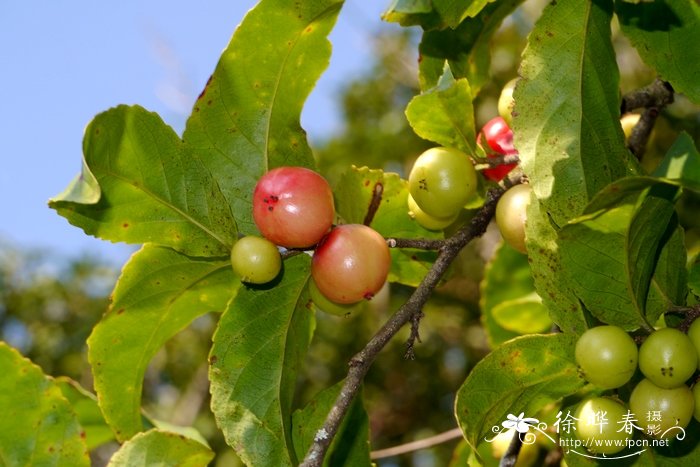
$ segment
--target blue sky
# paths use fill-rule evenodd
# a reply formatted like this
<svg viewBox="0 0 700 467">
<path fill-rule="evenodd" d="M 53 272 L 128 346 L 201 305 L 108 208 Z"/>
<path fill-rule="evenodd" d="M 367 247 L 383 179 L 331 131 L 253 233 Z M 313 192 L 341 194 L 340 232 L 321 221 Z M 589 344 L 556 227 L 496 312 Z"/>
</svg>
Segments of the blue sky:
<svg viewBox="0 0 700 467">
<path fill-rule="evenodd" d="M 202 2 L 167 1 L 163 0 L 104 2 L 81 0 L 62 2 L 43 0 L 2 0 L 0 5 L 0 94 L 3 110 L 0 116 L 0 209 L 0 239 L 21 247 L 46 249 L 62 255 L 75 255 L 86 252 L 102 256 L 119 265 L 133 250 L 132 246 L 116 245 L 89 237 L 47 208 L 47 200 L 62 191 L 80 169 L 83 129 L 94 115 L 117 104 L 139 104 L 159 114 L 180 133 L 192 104 L 206 82 L 236 26 L 256 0 L 209 0 Z M 331 64 L 307 102 L 302 118 L 302 124 L 313 141 L 339 127 L 339 114 L 335 97 L 343 82 L 367 68 L 373 33 L 398 26 L 384 23 L 378 18 L 389 1 L 347 0 L 331 38 L 334 48 Z"/>
</svg>

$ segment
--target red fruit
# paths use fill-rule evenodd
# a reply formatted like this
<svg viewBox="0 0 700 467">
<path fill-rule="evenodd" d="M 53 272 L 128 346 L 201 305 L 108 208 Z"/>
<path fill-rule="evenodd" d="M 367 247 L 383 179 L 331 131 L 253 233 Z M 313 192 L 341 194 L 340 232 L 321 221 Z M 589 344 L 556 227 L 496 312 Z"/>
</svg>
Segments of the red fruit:
<svg viewBox="0 0 700 467">
<path fill-rule="evenodd" d="M 281 167 L 269 171 L 259 179 L 253 194 L 253 215 L 255 223 L 264 237 L 276 244 L 289 248 L 305 248 L 316 244 L 330 228 L 335 216 L 333 196 L 330 186 L 322 176 L 312 170 L 300 167 Z"/>
<path fill-rule="evenodd" d="M 513 132 L 502 117 L 495 117 L 485 124 L 477 138 L 477 144 L 481 145 L 482 135 L 486 138 L 486 142 L 488 146 L 484 148 L 487 153 L 487 157 L 492 158 L 508 155 L 517 155 L 518 153 L 513 144 Z M 495 167 L 482 170 L 483 175 L 487 178 L 497 182 L 503 179 L 518 163 L 506 164 Z"/>
<path fill-rule="evenodd" d="M 322 239 L 314 253 L 311 271 L 313 279 L 321 293 L 331 301 L 342 304 L 356 303 L 364 299 L 370 299 L 381 289 L 387 278 L 391 263 L 389 248 L 381 235 L 369 227 L 359 224 L 339 225 Z"/>
</svg>

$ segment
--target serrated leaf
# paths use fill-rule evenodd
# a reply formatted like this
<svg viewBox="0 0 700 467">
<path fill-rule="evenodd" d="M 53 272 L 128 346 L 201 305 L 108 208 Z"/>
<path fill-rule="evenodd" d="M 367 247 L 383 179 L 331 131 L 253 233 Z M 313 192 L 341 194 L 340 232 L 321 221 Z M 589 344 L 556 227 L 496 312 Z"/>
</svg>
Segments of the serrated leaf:
<svg viewBox="0 0 700 467">
<path fill-rule="evenodd" d="M 386 173 L 380 170 L 353 167 L 344 174 L 334 192 L 337 211 L 346 223 L 363 223 L 366 214 L 372 198 L 375 185 L 379 183 L 383 185 L 382 202 L 370 226 L 387 238 L 442 238 L 444 234 L 424 229 L 408 215 L 408 187 L 407 182 L 394 173 Z M 392 261 L 389 281 L 414 286 L 418 285 L 430 268 L 436 257 L 434 252 L 407 249 L 391 248 Z"/>
<path fill-rule="evenodd" d="M 490 72 L 490 43 L 494 33 L 498 30 L 503 20 L 515 10 L 522 0 L 503 0 L 486 5 L 475 17 L 463 20 L 455 29 L 433 30 L 425 32 L 419 47 L 420 58 L 419 69 L 420 73 L 419 77 L 421 90 L 426 90 L 436 86 L 441 75 L 447 63 L 456 79 L 465 78 L 469 81 L 473 97 L 477 95 L 484 84 L 489 80 Z M 478 0 L 472 4 L 485 3 Z"/>
<path fill-rule="evenodd" d="M 151 465 L 181 467 L 199 467 L 207 465 L 214 457 L 215 453 L 207 447 L 196 441 L 174 433 L 154 429 L 138 434 L 123 444 L 110 460 L 108 467 L 153 466 Z"/>
<path fill-rule="evenodd" d="M 98 405 L 96 397 L 82 387 L 76 382 L 65 377 L 60 377 L 55 380 L 62 392 L 63 396 L 67 399 L 76 415 L 80 426 L 84 429 L 87 449 L 91 450 L 105 443 L 115 439 L 113 432 L 106 422 Z"/>
<path fill-rule="evenodd" d="M 582 213 L 589 200 L 601 189 L 613 181 L 627 174 L 629 153 L 624 144 L 624 136 L 619 126 L 610 123 L 619 120 L 619 74 L 611 41 L 610 24 L 612 13 L 612 2 L 582 2 L 578 0 L 562 0 L 548 4 L 529 36 L 520 71 L 521 77 L 513 97 L 518 104 L 513 119 L 515 142 L 524 171 L 529 177 L 536 196 L 556 226 L 562 226 L 570 219 Z"/>
<path fill-rule="evenodd" d="M 477 364 L 457 393 L 455 411 L 458 423 L 469 443 L 475 448 L 494 425 L 498 426 L 511 414 L 517 415 L 524 412 L 526 417 L 532 417 L 544 406 L 576 392 L 586 383 L 580 376 L 574 358 L 575 336 L 568 334 L 553 334 L 549 335 L 530 335 L 516 338 L 495 349 Z"/>
<path fill-rule="evenodd" d="M 183 138 L 206 164 L 230 205 L 242 234 L 255 234 L 257 230 L 252 219 L 252 195 L 255 184 L 263 173 L 278 166 L 300 166 L 313 167 L 314 160 L 304 132 L 300 125 L 300 116 L 303 104 L 319 76 L 329 63 L 330 45 L 327 38 L 343 2 L 339 0 L 316 0 L 300 2 L 291 2 L 284 0 L 263 0 L 247 14 L 222 55 L 216 69 L 195 104 L 184 133 Z"/>
<path fill-rule="evenodd" d="M 264 289 L 245 288 L 239 291 L 222 316 L 214 336 L 210 355 L 211 407 L 229 445 L 233 447 L 246 465 L 281 467 L 295 465 L 296 461 L 291 436 L 292 401 L 296 379 L 308 349 L 314 325 L 314 318 L 306 286 L 310 268 L 310 258 L 306 255 L 299 255 L 285 260 L 283 275 L 275 287 Z"/>
<path fill-rule="evenodd" d="M 562 263 L 571 288 L 590 312 L 603 322 L 632 330 L 642 327 L 651 329 L 658 318 L 668 307 L 679 302 L 685 294 L 681 285 L 684 281 L 685 250 L 682 246 L 682 237 L 676 233 L 677 227 L 673 202 L 678 190 L 674 185 L 657 184 L 642 192 L 632 193 L 616 206 L 584 216 L 570 223 L 559 232 Z M 651 280 L 656 273 L 656 281 Z"/>
<path fill-rule="evenodd" d="M 44 375 L 41 369 L 5 343 L 0 341 L 0 413 L 0 464 L 10 466 L 50 465 L 90 466 L 90 462 L 83 432 L 75 414 L 57 384 L 50 378 Z"/>
<path fill-rule="evenodd" d="M 527 256 L 502 243 L 487 265 L 480 287 L 480 304 L 482 322 L 492 348 L 512 338 L 525 333 L 544 331 L 551 326 L 551 321 L 548 316 L 546 308 L 538 310 L 536 314 L 536 321 L 542 324 L 535 329 L 528 317 L 521 314 L 518 309 L 519 303 L 531 298 L 541 303 L 541 299 L 532 297 L 535 289 Z"/>
<path fill-rule="evenodd" d="M 182 143 L 173 130 L 162 121 L 159 116 L 138 106 L 120 106 L 97 115 L 87 127 L 83 144 L 84 164 L 83 172 L 64 193 L 52 199 L 49 204 L 72 224 L 81 228 L 88 234 L 116 242 L 139 243 L 152 242 L 168 246 L 192 255 L 209 256 L 227 253 L 237 236 L 236 224 L 221 189 L 199 156 Z"/>
<path fill-rule="evenodd" d="M 369 440 L 369 421 L 362 403 L 361 390 L 352 403 L 337 432 L 327 452 L 323 465 L 330 467 L 354 467 L 371 466 Z M 334 404 L 343 384 L 342 381 L 321 392 L 301 410 L 295 411 L 292 418 L 294 447 L 298 458 L 302 459 L 317 435 L 318 431 L 323 425 L 327 416 Z"/>
<path fill-rule="evenodd" d="M 681 186 L 695 191 L 700 193 L 700 154 L 697 149 L 692 138 L 687 133 L 682 132 L 670 148 L 659 166 L 653 175 L 669 181 L 676 182 Z"/>
<path fill-rule="evenodd" d="M 466 79 L 455 80 L 450 69 L 447 66 L 437 86 L 414 97 L 409 103 L 406 109 L 406 116 L 415 133 L 422 138 L 435 142 L 446 147 L 457 148 L 470 155 L 474 155 L 476 144 L 474 117 L 473 98 L 470 86 Z"/>
<path fill-rule="evenodd" d="M 692 45 L 700 43 L 700 6 L 697 2 L 684 0 L 659 0 L 635 4 L 617 0 L 615 6 L 622 31 L 639 53 L 643 60 L 652 67 L 665 79 L 671 83 L 676 91 L 683 93 L 696 103 L 700 103 L 700 48 Z"/>
<path fill-rule="evenodd" d="M 208 259 L 188 257 L 168 248 L 146 245 L 130 259 L 124 268 L 113 293 L 110 309 L 96 326 L 88 340 L 88 356 L 92 367 L 95 387 L 104 416 L 119 440 L 125 440 L 142 430 L 140 408 L 144 374 L 150 361 L 164 343 L 191 323 L 196 318 L 208 312 L 222 311 L 240 283 L 234 276 L 228 258 Z"/>
</svg>

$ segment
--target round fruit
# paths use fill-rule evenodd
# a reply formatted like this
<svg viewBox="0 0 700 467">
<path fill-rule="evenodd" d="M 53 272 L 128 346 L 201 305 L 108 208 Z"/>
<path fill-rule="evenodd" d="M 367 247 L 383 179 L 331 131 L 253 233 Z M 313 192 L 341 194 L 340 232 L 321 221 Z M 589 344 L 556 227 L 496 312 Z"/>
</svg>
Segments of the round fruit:
<svg viewBox="0 0 700 467">
<path fill-rule="evenodd" d="M 381 289 L 387 278 L 391 263 L 389 248 L 381 235 L 369 227 L 359 224 L 347 224 L 336 227 L 320 241 L 313 256 L 311 274 L 321 293 L 331 301 L 342 304 L 356 303 L 364 299 L 370 299 Z"/>
<path fill-rule="evenodd" d="M 694 399 L 694 411 L 693 415 L 696 420 L 700 422 L 700 384 L 697 383 L 693 386 L 692 391 Z"/>
<path fill-rule="evenodd" d="M 426 229 L 431 230 L 443 230 L 454 222 L 457 218 L 459 214 L 446 218 L 440 218 L 432 216 L 424 212 L 418 205 L 410 194 L 408 196 L 408 202 L 409 216 L 415 220 L 420 225 Z"/>
<path fill-rule="evenodd" d="M 268 172 L 259 179 L 253 194 L 253 215 L 255 223 L 264 237 L 276 244 L 289 248 L 305 248 L 316 244 L 331 227 L 335 215 L 332 191 L 327 181 L 320 175 L 312 170 L 300 167 L 279 167 Z"/>
<path fill-rule="evenodd" d="M 680 386 L 696 371 L 698 363 L 698 355 L 694 345 L 687 335 L 674 328 L 663 328 L 651 333 L 641 346 L 639 352 L 639 367 L 644 376 L 656 385 L 662 388 L 671 388 Z"/>
<path fill-rule="evenodd" d="M 700 368 L 700 319 L 695 319 L 692 323 L 688 330 L 687 334 L 692 343 L 695 348 L 698 355 L 698 368 Z"/>
<path fill-rule="evenodd" d="M 329 314 L 348 318 L 365 308 L 365 303 L 341 304 L 333 302 L 324 296 L 320 291 L 313 278 L 309 280 L 309 285 L 308 285 L 310 297 L 314 305 L 320 310 Z"/>
<path fill-rule="evenodd" d="M 255 284 L 262 284 L 272 281 L 279 273 L 282 265 L 280 253 L 276 245 L 266 239 L 255 236 L 247 236 L 238 240 L 234 245 L 231 252 L 231 257 L 232 267 L 234 271 L 241 279 L 244 282 Z"/>
<path fill-rule="evenodd" d="M 633 439 L 633 430 L 623 429 L 628 410 L 619 400 L 607 397 L 596 397 L 584 401 L 580 404 L 575 416 L 576 420 L 576 433 L 578 438 L 582 440 L 588 440 L 587 448 L 590 452 L 602 454 L 612 454 L 625 449 L 627 440 Z"/>
<path fill-rule="evenodd" d="M 519 78 L 516 77 L 506 83 L 502 90 L 498 100 L 498 113 L 509 125 L 512 120 L 512 113 L 515 103 L 513 97 L 513 93 L 516 85 Z"/>
<path fill-rule="evenodd" d="M 462 152 L 451 148 L 437 147 L 429 149 L 419 156 L 415 162 L 409 175 L 409 190 L 411 195 L 420 208 L 426 213 L 437 218 L 448 218 L 456 215 L 476 192 L 477 181 L 476 172 L 468 156 Z"/>
<path fill-rule="evenodd" d="M 525 238 L 525 225 L 527 218 L 527 207 L 530 202 L 531 187 L 527 184 L 520 184 L 510 188 L 502 195 L 497 204 L 495 218 L 501 234 L 505 241 L 512 247 L 522 253 L 526 253 Z"/>
<path fill-rule="evenodd" d="M 498 157 L 508 155 L 517 155 L 518 153 L 513 144 L 513 133 L 506 122 L 502 117 L 495 117 L 486 123 L 477 137 L 477 144 L 482 144 L 482 135 L 486 139 L 487 147 L 484 148 L 489 158 Z M 487 178 L 494 181 L 500 181 L 518 164 L 514 163 L 512 164 L 503 164 L 495 167 L 482 170 L 482 174 Z"/>
<path fill-rule="evenodd" d="M 632 392 L 629 399 L 630 410 L 635 415 L 638 425 L 648 434 L 658 438 L 668 438 L 678 435 L 678 430 L 668 430 L 676 426 L 684 429 L 688 424 L 695 411 L 695 400 L 692 391 L 685 385 L 670 389 L 660 388 L 648 379 L 644 379 L 638 383 Z"/>
<path fill-rule="evenodd" d="M 577 341 L 575 349 L 575 358 L 587 381 L 603 389 L 611 389 L 620 387 L 629 381 L 637 368 L 638 356 L 637 346 L 632 338 L 622 329 L 616 326 L 607 325 L 591 328 L 584 332 Z"/>
</svg>

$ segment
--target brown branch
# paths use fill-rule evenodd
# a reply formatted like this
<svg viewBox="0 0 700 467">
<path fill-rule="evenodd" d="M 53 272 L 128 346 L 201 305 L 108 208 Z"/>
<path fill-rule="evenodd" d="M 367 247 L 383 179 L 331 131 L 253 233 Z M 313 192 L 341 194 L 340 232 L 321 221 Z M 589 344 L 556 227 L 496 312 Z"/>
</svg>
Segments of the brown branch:
<svg viewBox="0 0 700 467">
<path fill-rule="evenodd" d="M 476 170 L 481 170 L 485 169 L 492 168 L 502 165 L 516 164 L 520 162 L 519 154 L 512 154 L 510 155 L 506 155 L 483 158 L 479 158 L 476 165 L 474 166 Z"/>
<path fill-rule="evenodd" d="M 410 335 L 406 343 L 406 350 L 404 356 L 405 359 L 410 360 L 414 360 L 415 358 L 414 347 L 416 342 L 421 343 L 420 335 L 419 330 L 420 320 L 424 317 L 424 313 L 421 311 L 419 311 L 413 315 L 411 319 L 411 330 Z"/>
<path fill-rule="evenodd" d="M 512 438 L 506 451 L 499 463 L 499 467 L 511 467 L 515 466 L 523 444 L 522 440 L 520 437 L 520 433 L 516 432 Z"/>
<path fill-rule="evenodd" d="M 438 250 L 444 246 L 446 240 L 438 239 L 424 239 L 388 238 L 386 241 L 389 248 L 409 248 L 425 250 Z"/>
<path fill-rule="evenodd" d="M 380 182 L 376 182 L 373 188 L 372 196 L 369 207 L 363 222 L 364 225 L 369 226 L 373 220 L 380 206 L 382 200 L 383 192 L 383 184 Z"/>
<path fill-rule="evenodd" d="M 657 78 L 653 83 L 645 87 L 628 93 L 622 98 L 621 107 L 621 115 L 640 108 L 662 108 L 674 101 L 674 91 L 672 87 L 669 83 Z"/>
<path fill-rule="evenodd" d="M 645 110 L 641 115 L 639 120 L 632 130 L 627 146 L 636 158 L 640 161 L 645 151 L 647 143 L 648 141 L 659 113 L 659 109 L 656 107 L 652 107 Z"/>
<path fill-rule="evenodd" d="M 364 377 L 379 353 L 396 333 L 418 313 L 420 312 L 447 269 L 457 256 L 460 250 L 472 240 L 483 234 L 494 215 L 496 204 L 503 192 L 503 188 L 494 188 L 487 193 L 486 202 L 471 222 L 445 241 L 435 262 L 422 281 L 409 298 L 370 340 L 363 349 L 350 360 L 348 373 L 341 390 L 323 425 L 317 432 L 300 467 L 321 467 L 328 449 L 351 403 L 358 392 Z"/>
<path fill-rule="evenodd" d="M 369 454 L 372 460 L 396 456 L 428 448 L 456 439 L 460 438 L 463 436 L 460 428 L 455 428 L 448 431 L 426 438 L 389 448 L 373 451 Z"/>
</svg>

